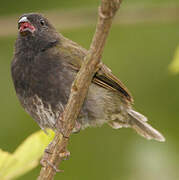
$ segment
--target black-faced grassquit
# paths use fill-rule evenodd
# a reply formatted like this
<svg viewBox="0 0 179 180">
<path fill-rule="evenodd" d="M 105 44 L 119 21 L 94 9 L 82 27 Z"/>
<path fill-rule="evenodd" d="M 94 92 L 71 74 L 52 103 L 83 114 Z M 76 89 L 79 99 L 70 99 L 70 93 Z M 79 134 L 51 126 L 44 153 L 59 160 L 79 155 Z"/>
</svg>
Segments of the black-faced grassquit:
<svg viewBox="0 0 179 180">
<path fill-rule="evenodd" d="M 40 14 L 31 13 L 22 15 L 19 19 L 18 24 L 19 33 L 15 45 L 15 51 L 11 67 L 12 77 L 15 89 L 20 102 L 24 108 L 33 118 L 44 131 L 48 127 L 56 131 L 56 122 L 60 115 L 63 111 L 69 96 L 72 83 L 80 67 L 87 52 L 88 51 L 74 42 L 64 37 L 56 31 L 49 21 Z M 91 84 L 86 98 L 73 130 L 75 132 L 90 126 L 100 126 L 105 123 L 116 129 L 124 127 L 133 128 L 139 134 L 148 139 L 154 139 L 158 141 L 164 141 L 165 139 L 160 133 L 147 123 L 147 118 L 134 110 L 132 109 L 133 100 L 129 92 L 119 79 L 115 77 L 107 66 L 103 65 L 102 66 L 95 75 Z"/>
</svg>

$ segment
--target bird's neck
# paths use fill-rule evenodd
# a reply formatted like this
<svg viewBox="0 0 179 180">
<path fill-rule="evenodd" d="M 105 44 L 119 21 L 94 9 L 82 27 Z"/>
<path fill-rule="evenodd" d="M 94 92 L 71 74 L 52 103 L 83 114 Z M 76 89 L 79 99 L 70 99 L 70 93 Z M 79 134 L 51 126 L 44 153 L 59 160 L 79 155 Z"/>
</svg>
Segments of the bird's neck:
<svg viewBox="0 0 179 180">
<path fill-rule="evenodd" d="M 59 39 L 58 38 L 54 39 L 42 38 L 35 38 L 32 36 L 28 36 L 26 37 L 18 37 L 16 41 L 15 48 L 15 54 L 18 55 L 22 54 L 26 54 L 33 57 L 38 55 L 38 53 L 46 51 L 46 50 L 55 46 L 59 43 Z"/>
</svg>

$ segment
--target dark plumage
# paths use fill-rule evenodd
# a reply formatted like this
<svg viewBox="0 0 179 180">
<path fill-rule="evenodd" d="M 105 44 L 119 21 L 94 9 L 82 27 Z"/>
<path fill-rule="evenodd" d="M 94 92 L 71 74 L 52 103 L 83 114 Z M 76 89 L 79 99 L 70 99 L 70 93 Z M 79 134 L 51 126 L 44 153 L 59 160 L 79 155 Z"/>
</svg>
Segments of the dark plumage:
<svg viewBox="0 0 179 180">
<path fill-rule="evenodd" d="M 55 28 L 50 24 L 48 20 L 41 15 L 32 13 L 21 16 L 18 23 L 19 33 L 15 45 L 15 52 L 11 67 L 13 81 L 17 95 L 23 107 L 36 121 L 43 130 L 46 128 L 50 128 L 55 130 L 56 121 L 62 112 L 67 102 L 69 96 L 71 85 L 80 67 L 84 57 L 86 55 L 87 51 L 75 43 L 65 38 L 60 34 L 56 32 Z M 93 78 L 93 82 L 90 86 L 89 91 L 76 124 L 74 131 L 90 126 L 98 126 L 107 123 L 112 127 L 117 129 L 123 127 L 131 127 L 137 131 L 141 135 L 148 139 L 155 139 L 159 141 L 164 141 L 164 137 L 147 123 L 147 118 L 132 109 L 132 98 L 127 89 L 111 72 L 104 64 Z"/>
</svg>

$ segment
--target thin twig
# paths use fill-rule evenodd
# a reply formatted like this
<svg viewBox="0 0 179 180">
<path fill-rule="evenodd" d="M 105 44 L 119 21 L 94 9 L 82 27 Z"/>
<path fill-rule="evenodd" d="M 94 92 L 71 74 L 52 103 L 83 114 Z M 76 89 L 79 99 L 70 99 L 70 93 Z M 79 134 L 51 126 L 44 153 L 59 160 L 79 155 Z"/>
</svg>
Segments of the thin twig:
<svg viewBox="0 0 179 180">
<path fill-rule="evenodd" d="M 120 6 L 122 0 L 102 0 L 101 5 L 99 8 L 98 21 L 95 33 L 89 50 L 85 58 L 81 68 L 76 77 L 72 85 L 70 96 L 68 102 L 64 111 L 62 115 L 58 121 L 57 128 L 59 127 L 63 134 L 56 133 L 55 137 L 49 147 L 50 154 L 45 152 L 42 160 L 43 164 L 38 180 L 52 180 L 56 173 L 56 169 L 60 164 L 64 157 L 62 154 L 67 154 L 67 146 L 69 141 L 69 137 L 74 127 L 75 121 L 77 118 L 83 103 L 86 96 L 93 77 L 95 73 L 100 67 L 100 61 L 103 51 L 106 39 L 112 23 L 113 18 Z"/>
</svg>

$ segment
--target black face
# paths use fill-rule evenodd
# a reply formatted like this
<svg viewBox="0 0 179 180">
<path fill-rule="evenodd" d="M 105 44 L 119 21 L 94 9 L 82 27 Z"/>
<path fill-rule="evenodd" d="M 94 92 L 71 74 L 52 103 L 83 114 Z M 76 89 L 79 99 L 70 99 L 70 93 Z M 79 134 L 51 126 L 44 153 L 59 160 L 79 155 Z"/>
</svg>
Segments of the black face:
<svg viewBox="0 0 179 180">
<path fill-rule="evenodd" d="M 47 19 L 45 18 L 40 14 L 30 13 L 32 14 L 26 14 L 22 15 L 19 19 L 18 24 L 19 33 L 23 36 L 29 35 L 33 35 L 37 33 L 40 33 L 46 31 L 50 28 L 52 28 L 52 27 L 49 23 Z"/>
</svg>

